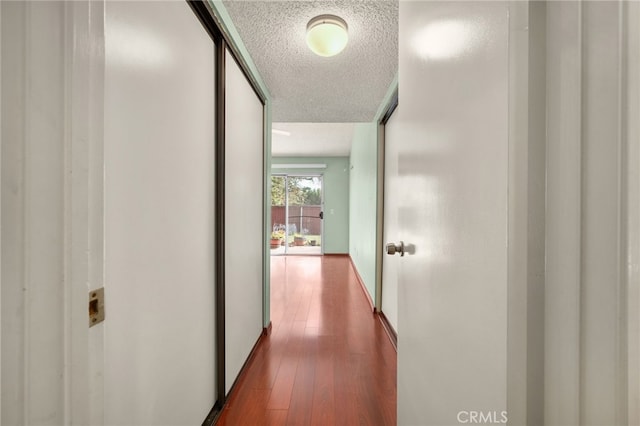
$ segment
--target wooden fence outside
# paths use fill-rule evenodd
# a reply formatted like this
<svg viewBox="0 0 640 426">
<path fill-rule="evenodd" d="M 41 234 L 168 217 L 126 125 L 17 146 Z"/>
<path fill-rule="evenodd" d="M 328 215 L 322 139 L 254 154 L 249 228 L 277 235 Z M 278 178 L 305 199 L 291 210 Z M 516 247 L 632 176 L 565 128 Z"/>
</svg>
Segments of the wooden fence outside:
<svg viewBox="0 0 640 426">
<path fill-rule="evenodd" d="M 322 210 L 321 206 L 315 205 L 309 205 L 307 206 L 289 206 L 289 234 L 299 233 L 305 235 L 320 235 L 322 224 L 319 215 Z M 286 217 L 285 206 L 272 206 L 271 219 L 272 230 L 285 229 Z"/>
</svg>

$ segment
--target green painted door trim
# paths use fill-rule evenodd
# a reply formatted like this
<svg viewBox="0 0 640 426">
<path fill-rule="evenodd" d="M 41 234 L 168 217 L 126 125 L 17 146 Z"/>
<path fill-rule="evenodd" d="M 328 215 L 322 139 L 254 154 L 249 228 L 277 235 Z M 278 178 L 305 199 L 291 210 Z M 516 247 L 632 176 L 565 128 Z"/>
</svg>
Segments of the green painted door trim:
<svg viewBox="0 0 640 426">
<path fill-rule="evenodd" d="M 374 306 L 376 310 L 381 312 L 382 308 L 382 267 L 384 252 L 384 186 L 385 164 L 385 147 L 384 120 L 391 105 L 397 100 L 398 86 L 398 75 L 397 73 L 389 87 L 385 96 L 379 107 L 375 117 L 375 122 L 378 123 L 377 136 L 377 165 L 376 178 L 377 182 L 376 219 L 376 254 L 375 277 L 375 285 Z"/>
</svg>

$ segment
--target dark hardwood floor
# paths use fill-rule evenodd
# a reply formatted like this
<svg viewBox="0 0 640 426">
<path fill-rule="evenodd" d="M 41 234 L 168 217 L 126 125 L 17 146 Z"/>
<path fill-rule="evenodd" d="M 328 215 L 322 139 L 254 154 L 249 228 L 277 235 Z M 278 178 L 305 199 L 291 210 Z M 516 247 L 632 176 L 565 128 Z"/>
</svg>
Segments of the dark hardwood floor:
<svg viewBox="0 0 640 426">
<path fill-rule="evenodd" d="M 217 425 L 396 425 L 396 353 L 380 321 L 375 317 L 346 256 L 272 256 L 271 261 L 271 308 L 272 332 L 256 347 L 255 355 L 238 381 Z"/>
</svg>

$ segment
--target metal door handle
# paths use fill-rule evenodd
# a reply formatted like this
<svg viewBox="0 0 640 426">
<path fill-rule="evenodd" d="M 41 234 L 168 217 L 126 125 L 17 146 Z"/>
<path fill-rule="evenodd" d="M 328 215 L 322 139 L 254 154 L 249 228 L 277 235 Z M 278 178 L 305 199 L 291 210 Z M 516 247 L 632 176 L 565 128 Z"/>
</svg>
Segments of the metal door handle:
<svg viewBox="0 0 640 426">
<path fill-rule="evenodd" d="M 404 242 L 400 240 L 399 244 L 389 243 L 386 246 L 386 251 L 388 255 L 394 255 L 399 252 L 401 256 L 404 256 L 405 252 L 404 248 Z"/>
<path fill-rule="evenodd" d="M 323 212 L 322 210 L 319 214 L 319 218 L 322 219 L 323 219 Z"/>
</svg>

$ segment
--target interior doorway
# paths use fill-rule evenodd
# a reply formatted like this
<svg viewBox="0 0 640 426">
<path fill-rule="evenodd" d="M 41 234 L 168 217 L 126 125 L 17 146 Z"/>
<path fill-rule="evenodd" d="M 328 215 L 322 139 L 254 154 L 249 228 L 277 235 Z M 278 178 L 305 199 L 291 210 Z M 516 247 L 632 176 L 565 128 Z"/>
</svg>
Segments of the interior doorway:
<svg viewBox="0 0 640 426">
<path fill-rule="evenodd" d="M 324 234 L 323 217 L 323 175 L 301 175 L 275 174 L 271 176 L 272 190 L 271 220 L 272 230 L 270 245 L 270 254 L 275 255 L 289 255 L 293 254 L 312 255 L 320 255 L 324 252 L 322 243 Z"/>
</svg>

